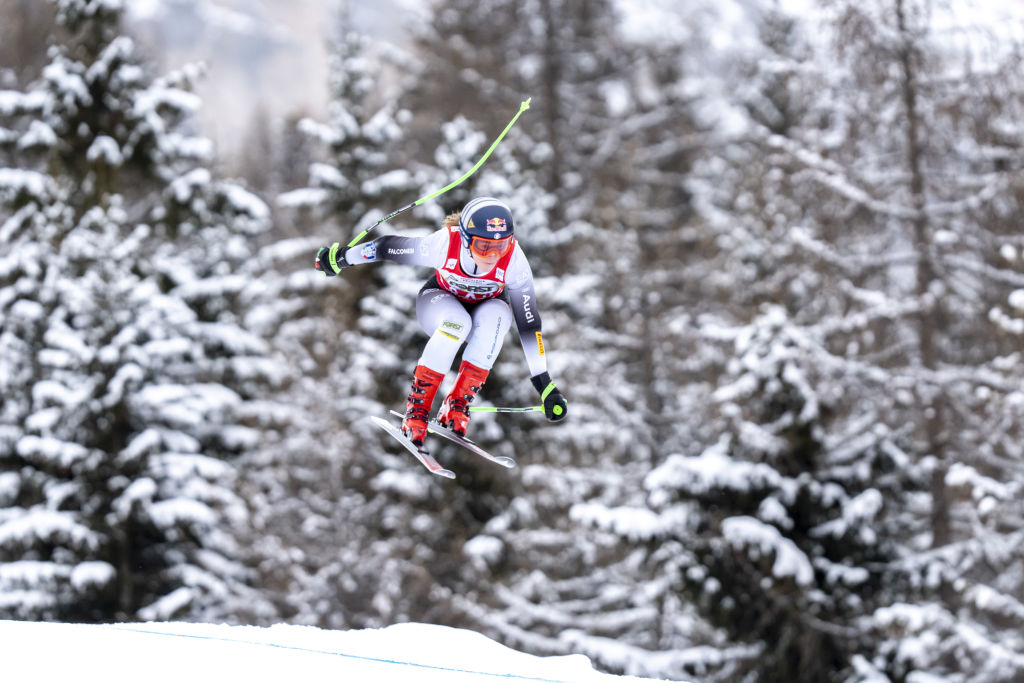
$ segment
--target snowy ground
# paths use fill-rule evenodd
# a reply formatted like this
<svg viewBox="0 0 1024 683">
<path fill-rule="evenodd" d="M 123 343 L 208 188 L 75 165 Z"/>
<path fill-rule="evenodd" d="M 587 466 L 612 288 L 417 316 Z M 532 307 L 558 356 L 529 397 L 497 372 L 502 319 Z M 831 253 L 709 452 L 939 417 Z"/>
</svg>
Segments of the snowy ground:
<svg viewBox="0 0 1024 683">
<path fill-rule="evenodd" d="M 77 683 L 165 682 L 188 683 L 239 681 L 253 682 L 314 681 L 391 683 L 469 683 L 500 680 L 557 683 L 621 683 L 654 680 L 598 674 L 585 656 L 538 657 L 514 651 L 471 631 L 421 624 L 401 624 L 377 630 L 330 631 L 307 627 L 281 625 L 267 628 L 177 623 L 157 623 L 101 625 L 0 621 L 0 680 Z"/>
</svg>

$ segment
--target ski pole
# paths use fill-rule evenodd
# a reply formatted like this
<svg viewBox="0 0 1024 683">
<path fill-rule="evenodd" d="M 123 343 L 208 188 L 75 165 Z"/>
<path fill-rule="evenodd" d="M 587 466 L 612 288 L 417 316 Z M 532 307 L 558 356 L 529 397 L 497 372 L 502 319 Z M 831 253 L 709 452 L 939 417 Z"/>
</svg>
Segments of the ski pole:
<svg viewBox="0 0 1024 683">
<path fill-rule="evenodd" d="M 459 185 L 479 169 L 514 125 L 522 113 L 528 109 L 532 98 L 528 98 L 520 104 L 519 110 L 474 166 L 461 177 L 444 187 L 405 206 L 382 218 L 355 237 L 347 246 L 352 248 L 357 244 L 371 231 L 381 224 L 408 210 L 444 193 Z"/>
<path fill-rule="evenodd" d="M 515 407 L 495 407 L 480 406 L 468 408 L 470 411 L 500 413 L 511 413 L 534 412 L 542 411 L 544 410 L 543 406 Z"/>
</svg>

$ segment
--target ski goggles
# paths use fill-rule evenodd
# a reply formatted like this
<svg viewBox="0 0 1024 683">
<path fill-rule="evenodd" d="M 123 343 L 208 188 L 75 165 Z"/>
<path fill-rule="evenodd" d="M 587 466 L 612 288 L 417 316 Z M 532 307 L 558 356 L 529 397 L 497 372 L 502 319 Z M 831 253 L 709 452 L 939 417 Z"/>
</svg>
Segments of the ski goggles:
<svg viewBox="0 0 1024 683">
<path fill-rule="evenodd" d="M 504 256 L 511 248 L 513 239 L 511 236 L 504 238 L 496 239 L 492 239 L 475 236 L 472 239 L 469 247 L 472 253 L 480 257 L 484 258 L 495 255 L 499 257 Z"/>
</svg>

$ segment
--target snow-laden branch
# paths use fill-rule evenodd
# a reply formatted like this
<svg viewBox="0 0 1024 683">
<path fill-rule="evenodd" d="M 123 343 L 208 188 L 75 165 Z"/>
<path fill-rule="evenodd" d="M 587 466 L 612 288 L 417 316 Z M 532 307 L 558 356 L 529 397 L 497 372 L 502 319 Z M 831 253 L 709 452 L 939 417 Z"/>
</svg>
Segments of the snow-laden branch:
<svg viewBox="0 0 1024 683">
<path fill-rule="evenodd" d="M 981 277 L 990 282 L 1024 288 L 1024 274 L 1013 270 L 994 267 L 976 258 L 963 255 L 957 252 L 941 254 L 940 263 L 965 270 Z"/>
<path fill-rule="evenodd" d="M 932 218 L 955 215 L 962 215 L 971 211 L 975 211 L 987 205 L 998 195 L 1008 191 L 1016 180 L 1016 176 L 1006 173 L 990 174 L 988 182 L 979 190 L 970 196 L 950 202 L 927 202 L 923 208 L 924 213 Z"/>
<path fill-rule="evenodd" d="M 819 154 L 800 145 L 795 141 L 780 135 L 770 133 L 767 129 L 760 128 L 768 147 L 784 153 L 805 167 L 813 179 L 849 200 L 866 208 L 877 214 L 905 220 L 912 220 L 918 217 L 918 213 L 913 208 L 876 199 L 869 192 L 853 183 L 842 166 L 823 157 Z"/>
<path fill-rule="evenodd" d="M 890 266 L 914 263 L 919 259 L 919 255 L 911 251 L 907 251 L 876 253 L 841 253 L 830 244 L 814 237 L 808 229 L 796 225 L 790 231 L 789 235 L 794 244 L 804 249 L 829 265 L 850 275 L 858 274 L 861 268 L 879 269 Z"/>
</svg>

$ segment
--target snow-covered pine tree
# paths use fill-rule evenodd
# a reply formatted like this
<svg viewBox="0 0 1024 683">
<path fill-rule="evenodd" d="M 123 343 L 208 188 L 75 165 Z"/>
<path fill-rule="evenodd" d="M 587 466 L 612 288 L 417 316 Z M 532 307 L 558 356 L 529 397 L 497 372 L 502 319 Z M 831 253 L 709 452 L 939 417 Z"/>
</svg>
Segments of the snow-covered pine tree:
<svg viewBox="0 0 1024 683">
<path fill-rule="evenodd" d="M 1012 624 L 1021 613 L 1021 578 L 1010 548 L 1019 545 L 1021 517 L 1010 510 L 1024 483 L 1020 457 L 1022 364 L 1020 326 L 1007 311 L 1024 278 L 1019 264 L 1007 260 L 1000 247 L 1019 233 L 1020 157 L 1024 135 L 1019 123 L 1024 84 L 1020 69 L 1021 41 L 998 23 L 962 24 L 957 8 L 907 0 L 894 0 L 869 7 L 844 4 L 837 18 L 841 27 L 837 92 L 854 83 L 893 104 L 867 112 L 863 101 L 838 100 L 882 135 L 855 143 L 848 137 L 836 152 L 842 166 L 856 169 L 832 189 L 858 216 L 887 226 L 900 241 L 897 253 L 910 251 L 912 258 L 903 269 L 889 267 L 889 282 L 872 286 L 893 298 L 908 298 L 915 308 L 897 317 L 871 344 L 862 338 L 863 353 L 886 349 L 892 373 L 887 383 L 900 394 L 900 414 L 915 426 L 910 472 L 927 482 L 929 513 L 908 537 L 900 562 L 889 569 L 888 584 L 908 585 L 908 592 L 895 592 L 871 622 L 876 645 L 864 662 L 894 678 L 920 672 L 936 676 L 964 675 L 964 680 L 1016 680 L 1024 670 L 1024 642 Z M 864 157 L 861 145 L 870 144 L 891 154 L 898 176 L 892 178 L 892 162 L 875 155 Z M 943 642 L 923 655 L 910 653 L 905 642 Z M 805 167 L 816 180 L 823 179 L 820 166 L 812 160 Z"/>
<path fill-rule="evenodd" d="M 902 497 L 909 484 L 904 473 L 906 437 L 873 423 L 878 417 L 853 409 L 863 399 L 842 389 L 848 373 L 805 330 L 789 321 L 782 307 L 769 307 L 747 327 L 714 329 L 713 334 L 732 346 L 733 357 L 711 399 L 719 411 L 717 442 L 692 455 L 675 454 L 645 479 L 650 515 L 644 533 L 632 532 L 649 543 L 648 559 L 658 577 L 678 591 L 741 652 L 734 660 L 705 662 L 706 672 L 687 664 L 680 674 L 709 675 L 712 680 L 734 680 L 749 675 L 775 680 L 824 680 L 849 667 L 862 642 L 855 621 L 877 605 L 884 569 L 896 555 L 897 530 L 881 511 L 885 502 Z M 594 523 L 626 535 L 628 510 L 595 514 Z"/>
<path fill-rule="evenodd" d="M 153 80 L 121 27 L 123 3 L 111 0 L 55 0 L 60 33 L 40 78 L 25 91 L 0 92 L 1 142 L 8 167 L 0 170 L 0 311 L 0 352 L 4 400 L 0 420 L 0 597 L 1 613 L 16 618 L 78 620 L 193 618 L 252 619 L 268 614 L 269 606 L 250 586 L 253 577 L 241 562 L 234 531 L 246 519 L 246 504 L 236 495 L 232 457 L 255 445 L 260 415 L 253 400 L 276 375 L 265 344 L 240 327 L 236 296 L 245 283 L 230 273 L 248 254 L 249 238 L 267 227 L 267 206 L 240 188 L 214 179 L 200 164 L 208 160 L 211 144 L 188 131 L 199 101 L 187 91 L 188 72 Z"/>
<path fill-rule="evenodd" d="M 931 384 L 955 392 L 965 430 L 957 435 L 961 456 L 1017 472 L 1019 409 L 1016 321 L 1009 308 L 1019 300 L 1015 241 L 1004 220 L 1017 204 L 1010 190 L 989 204 L 973 197 L 1011 186 L 1009 175 L 992 174 L 1014 157 L 1016 127 L 1004 117 L 1015 107 L 1008 72 L 981 81 L 994 98 L 964 95 L 979 79 L 940 70 L 942 61 L 921 61 L 945 77 L 910 81 L 948 87 L 962 95 L 922 110 L 959 113 L 922 140 L 958 139 L 952 120 L 967 121 L 986 146 L 964 140 L 973 162 L 961 168 L 945 147 L 935 149 L 935 161 L 952 160 L 946 176 L 961 178 L 962 201 L 938 202 L 923 215 L 947 218 L 958 211 L 957 231 L 931 228 L 928 245 L 914 242 L 909 171 L 892 175 L 890 159 L 907 159 L 905 91 L 889 82 L 895 96 L 865 95 L 901 70 L 883 68 L 858 81 L 843 67 L 901 53 L 876 46 L 845 64 L 831 49 L 852 42 L 768 10 L 763 36 L 770 49 L 758 55 L 753 86 L 729 92 L 752 119 L 702 156 L 687 183 L 698 211 L 694 244 L 707 261 L 688 277 L 693 310 L 714 310 L 715 316 L 667 315 L 695 379 L 685 391 L 694 420 L 677 422 L 694 440 L 645 481 L 649 499 L 639 506 L 584 485 L 560 487 L 563 498 L 594 497 L 594 504 L 573 506 L 570 516 L 614 537 L 598 545 L 596 536 L 545 534 L 542 539 L 561 550 L 563 576 L 543 569 L 501 596 L 505 610 L 488 610 L 486 597 L 460 606 L 503 636 L 552 652 L 567 642 L 632 672 L 730 681 L 749 676 L 810 680 L 824 676 L 863 680 L 878 672 L 899 677 L 913 670 L 951 674 L 960 655 L 963 669 L 1010 679 L 1017 675 L 1017 647 L 1000 648 L 996 642 L 1018 642 L 1005 628 L 1019 612 L 1016 577 L 1003 550 L 1015 547 L 1018 515 L 1005 509 L 1020 484 L 1000 481 L 975 463 L 939 476 L 926 437 L 928 415 L 912 393 Z M 615 633 L 616 648 L 595 629 L 571 629 L 580 616 L 559 608 L 561 603 L 589 610 L 591 603 L 565 600 L 583 585 L 572 569 L 626 540 L 637 553 L 615 571 L 589 573 L 606 581 L 609 614 L 643 596 L 661 620 L 641 638 L 623 628 Z M 970 314 L 935 326 L 948 361 L 921 371 L 921 314 L 936 303 L 915 291 L 919 247 L 929 254 L 947 252 L 944 278 L 959 291 L 939 303 L 940 309 L 965 296 Z M 496 519 L 470 547 L 473 557 L 496 574 L 524 555 L 537 567 L 548 557 L 540 545 L 529 555 L 513 535 L 515 514 L 533 524 L 556 515 L 532 515 L 535 506 L 523 505 Z M 931 540 L 932 517 L 919 504 L 947 486 L 956 494 L 952 508 L 964 540 L 922 555 Z M 853 14 L 842 25 L 881 39 L 899 34 Z M 987 579 L 973 534 L 982 535 L 994 551 Z M 954 603 L 972 617 L 968 632 L 952 633 Z M 869 13 L 895 22 L 897 3 L 874 3 Z M 920 25 L 894 43 L 912 45 L 932 35 Z M 949 642 L 949 648 L 902 648 L 894 632 L 915 643 Z M 722 384 L 712 397 L 701 383 L 718 375 Z M 951 359 L 989 348 L 988 360 Z M 988 317 L 991 327 L 958 324 Z M 973 457 L 969 442 L 977 437 L 983 446 Z M 999 529 L 996 509 L 1012 522 Z M 984 225 L 989 236 L 967 238 Z M 924 608 L 906 605 L 927 595 Z M 740 603 L 761 616 L 752 621 Z M 993 287 L 964 288 L 988 280 Z M 980 372 L 973 383 L 966 366 Z"/>
<path fill-rule="evenodd" d="M 831 589 L 808 611 L 774 617 L 778 628 L 800 627 L 834 657 L 835 675 L 847 681 L 911 675 L 962 676 L 964 680 L 1012 680 L 1020 675 L 1019 636 L 1005 629 L 1020 613 L 1019 577 L 1007 552 L 1019 542 L 1019 515 L 1006 508 L 1020 487 L 1019 327 L 1010 307 L 1022 279 L 1007 217 L 1019 209 L 1013 162 L 1020 150 L 1020 128 L 1010 122 L 1020 102 L 1021 84 L 1012 42 L 957 26 L 945 6 L 897 1 L 840 4 L 802 19 L 775 14 L 765 26 L 766 48 L 756 59 L 751 86 L 734 91 L 751 116 L 747 132 L 700 164 L 707 182 L 693 181 L 701 217 L 716 231 L 720 271 L 731 274 L 732 295 L 722 310 L 760 328 L 769 301 L 800 354 L 790 377 L 818 398 L 813 479 L 836 488 L 836 509 L 820 506 L 811 545 L 792 535 L 801 525 L 791 510 L 774 520 L 756 515 L 761 532 L 723 534 L 718 557 L 732 557 L 729 574 L 743 577 L 760 552 L 763 574 L 800 549 L 813 571 L 813 582 L 868 578 L 868 582 L 834 602 Z M 771 412 L 786 404 L 763 389 L 722 413 L 732 424 L 724 453 L 759 466 L 771 462 L 765 450 L 738 446 L 753 437 L 779 435 Z M 862 532 L 865 511 L 875 516 L 869 563 L 856 545 L 834 572 L 821 561 L 837 562 L 825 543 L 834 532 Z M 653 506 L 671 499 L 661 485 L 691 497 L 710 465 L 650 477 Z M 735 494 L 693 521 L 703 532 L 725 515 L 745 514 Z M 756 666 L 780 664 L 782 633 L 772 633 Z M 708 319 L 699 328 L 710 342 L 736 324 Z M 736 616 L 720 623 L 732 634 L 749 639 L 749 622 Z M 720 573 L 687 569 L 685 579 L 722 586 Z M 753 595 L 737 586 L 746 601 L 769 598 L 779 583 L 773 579 Z M 710 597 L 703 611 L 714 616 L 720 608 Z M 748 490 L 752 476 L 736 478 Z"/>
</svg>

